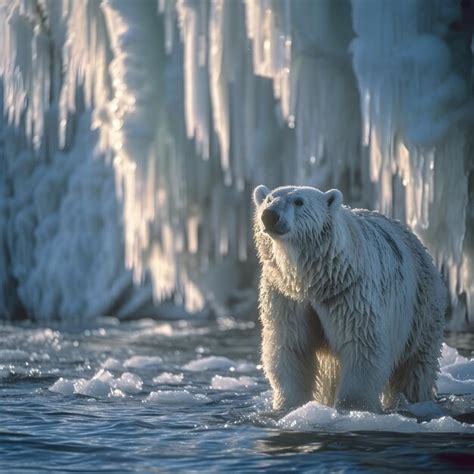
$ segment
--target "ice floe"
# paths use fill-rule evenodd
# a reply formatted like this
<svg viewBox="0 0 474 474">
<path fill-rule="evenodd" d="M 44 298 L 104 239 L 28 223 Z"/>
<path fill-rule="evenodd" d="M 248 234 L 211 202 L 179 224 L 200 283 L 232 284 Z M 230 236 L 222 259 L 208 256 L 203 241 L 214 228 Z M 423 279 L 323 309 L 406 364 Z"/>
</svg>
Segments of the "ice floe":
<svg viewBox="0 0 474 474">
<path fill-rule="evenodd" d="M 253 387 L 257 386 L 257 382 L 251 377 L 247 376 L 241 376 L 238 378 L 215 375 L 212 379 L 211 384 L 211 388 L 218 390 L 244 390 Z"/>
<path fill-rule="evenodd" d="M 322 405 L 317 402 L 310 402 L 285 415 L 278 423 L 279 427 L 286 430 L 305 431 L 345 432 L 366 431 L 399 432 L 407 433 L 418 432 L 455 432 L 474 433 L 474 426 L 461 423 L 447 416 L 420 423 L 415 418 L 408 418 L 399 414 L 377 414 L 366 412 L 353 411 L 341 413 L 334 408 Z"/>
<path fill-rule="evenodd" d="M 149 395 L 145 400 L 147 402 L 155 402 L 163 404 L 169 404 L 188 405 L 201 404 L 205 403 L 210 402 L 210 398 L 202 394 L 193 394 L 187 390 L 160 390 L 156 391 L 152 391 Z"/>
<path fill-rule="evenodd" d="M 159 375 L 153 378 L 153 383 L 156 384 L 167 384 L 171 385 L 175 384 L 179 384 L 183 382 L 184 377 L 183 373 L 175 374 L 168 372 L 164 372 Z"/>
</svg>

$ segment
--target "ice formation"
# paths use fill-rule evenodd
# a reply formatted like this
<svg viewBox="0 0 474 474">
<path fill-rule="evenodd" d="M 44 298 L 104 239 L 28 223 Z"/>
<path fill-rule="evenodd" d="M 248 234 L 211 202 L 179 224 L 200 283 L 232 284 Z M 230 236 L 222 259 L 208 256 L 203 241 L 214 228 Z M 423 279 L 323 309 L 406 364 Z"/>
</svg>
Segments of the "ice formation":
<svg viewBox="0 0 474 474">
<path fill-rule="evenodd" d="M 158 385 L 162 384 L 173 385 L 178 384 L 178 385 L 182 383 L 184 379 L 184 375 L 182 373 L 176 374 L 175 374 L 168 372 L 164 372 L 159 375 L 153 378 L 153 383 Z"/>
<path fill-rule="evenodd" d="M 211 388 L 218 390 L 228 390 L 233 391 L 238 390 L 244 390 L 257 385 L 256 381 L 252 377 L 248 376 L 241 376 L 237 378 L 232 377 L 228 377 L 216 375 L 211 379 Z"/>
<path fill-rule="evenodd" d="M 127 372 L 123 373 L 119 378 L 115 378 L 111 373 L 101 368 L 91 379 L 79 378 L 81 379 L 67 379 L 60 377 L 49 389 L 50 391 L 64 395 L 69 396 L 76 394 L 97 398 L 114 397 L 123 397 L 127 394 L 134 395 L 138 394 L 142 391 L 143 381 L 138 375 Z"/>
<path fill-rule="evenodd" d="M 41 320 L 86 318 L 108 313 L 120 316 L 149 313 L 152 292 L 156 301 L 172 301 L 196 312 L 230 287 L 243 287 L 239 273 L 251 250 L 249 189 L 262 182 L 270 186 L 290 183 L 342 188 L 348 202 L 375 208 L 408 222 L 430 248 L 449 285 L 454 328 L 474 321 L 474 203 L 472 180 L 474 166 L 473 9 L 472 1 L 414 0 L 383 2 L 376 0 L 241 0 L 231 1 L 215 0 L 86 0 L 82 1 L 0 0 L 0 74 L 2 78 L 4 119 L 0 127 L 0 317 L 12 318 L 22 313 Z M 225 261 L 227 281 L 212 271 Z"/>
<path fill-rule="evenodd" d="M 152 391 L 145 400 L 145 402 L 151 402 L 169 405 L 194 405 L 207 403 L 211 401 L 211 399 L 205 395 L 201 394 L 193 394 L 187 390 L 160 390 L 156 391 Z"/>
</svg>

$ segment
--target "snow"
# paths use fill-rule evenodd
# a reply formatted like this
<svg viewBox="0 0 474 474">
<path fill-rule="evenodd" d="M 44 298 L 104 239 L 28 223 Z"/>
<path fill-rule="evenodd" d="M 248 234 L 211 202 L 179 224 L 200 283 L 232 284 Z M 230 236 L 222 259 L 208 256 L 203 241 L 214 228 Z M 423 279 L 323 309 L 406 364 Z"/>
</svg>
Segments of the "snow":
<svg viewBox="0 0 474 474">
<path fill-rule="evenodd" d="M 208 304 L 227 297 L 248 276 L 246 262 L 251 246 L 249 194 L 254 185 L 309 184 L 324 188 L 341 187 L 348 203 L 378 209 L 406 222 L 422 237 L 448 282 L 453 312 L 452 328 L 462 329 L 472 315 L 474 288 L 472 225 L 473 202 L 469 187 L 474 116 L 474 99 L 471 84 L 473 57 L 468 45 L 472 32 L 451 27 L 463 23 L 461 2 L 353 0 L 349 2 L 270 0 L 192 2 L 184 1 L 132 2 L 127 0 L 31 2 L 15 0 L 0 3 L 0 71 L 4 122 L 0 126 L 0 218 L 0 310 L 3 318 L 29 315 L 38 321 L 68 320 L 76 323 L 109 313 L 120 317 L 156 314 L 154 302 L 174 303 L 187 312 L 202 312 Z M 203 278 L 225 263 L 234 275 L 222 281 Z"/>
</svg>

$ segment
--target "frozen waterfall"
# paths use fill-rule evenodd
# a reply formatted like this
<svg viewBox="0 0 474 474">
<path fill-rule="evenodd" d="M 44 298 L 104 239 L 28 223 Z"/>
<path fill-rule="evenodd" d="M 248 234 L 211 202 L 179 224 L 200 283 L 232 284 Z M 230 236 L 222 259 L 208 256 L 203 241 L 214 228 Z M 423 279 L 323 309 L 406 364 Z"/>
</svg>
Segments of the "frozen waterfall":
<svg viewBox="0 0 474 474">
<path fill-rule="evenodd" d="M 0 122 L 0 318 L 28 316 L 38 320 L 91 318 L 103 313 L 127 316 L 152 310 L 153 302 L 171 301 L 191 312 L 200 311 L 213 301 L 225 303 L 230 294 L 253 285 L 255 272 L 250 224 L 250 191 L 255 185 L 308 184 L 323 188 L 340 187 L 348 204 L 374 208 L 406 221 L 429 247 L 450 288 L 453 329 L 474 323 L 474 2 L 470 0 L 297 0 L 82 0 L 0 0 L 0 66 L 3 118 Z"/>
</svg>

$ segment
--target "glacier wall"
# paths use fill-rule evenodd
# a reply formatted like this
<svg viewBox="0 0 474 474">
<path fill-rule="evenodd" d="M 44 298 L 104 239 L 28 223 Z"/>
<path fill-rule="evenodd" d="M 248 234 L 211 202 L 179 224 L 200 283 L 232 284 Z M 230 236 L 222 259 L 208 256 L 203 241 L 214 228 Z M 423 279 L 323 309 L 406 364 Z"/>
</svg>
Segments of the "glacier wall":
<svg viewBox="0 0 474 474">
<path fill-rule="evenodd" d="M 141 311 L 145 301 L 172 301 L 192 312 L 255 281 L 250 226 L 250 190 L 257 184 L 278 185 L 292 183 L 341 188 L 348 203 L 376 208 L 407 222 L 419 234 L 432 252 L 450 288 L 453 329 L 474 323 L 474 233 L 474 129 L 473 50 L 474 2 L 461 0 L 402 0 L 395 2 L 372 0 L 168 0 L 131 2 L 126 0 L 14 0 L 0 2 L 0 18 L 5 26 L 0 34 L 0 73 L 3 79 L 3 120 L 0 155 L 0 315 L 13 315 L 23 311 L 37 319 L 72 318 L 108 313 L 123 315 Z"/>
</svg>

